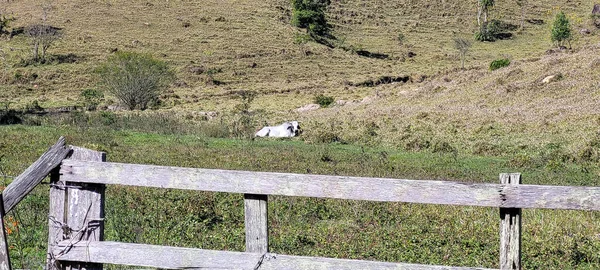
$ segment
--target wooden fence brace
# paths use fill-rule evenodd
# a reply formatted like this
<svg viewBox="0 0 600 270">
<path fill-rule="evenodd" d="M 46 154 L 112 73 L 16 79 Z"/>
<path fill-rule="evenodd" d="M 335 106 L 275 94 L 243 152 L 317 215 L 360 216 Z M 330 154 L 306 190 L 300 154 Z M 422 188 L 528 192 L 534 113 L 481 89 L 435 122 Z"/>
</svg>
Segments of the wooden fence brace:
<svg viewBox="0 0 600 270">
<path fill-rule="evenodd" d="M 3 197 L 1 193 L 0 194 L 0 270 L 9 270 L 13 269 L 11 267 L 9 254 L 7 238 L 6 236 L 4 224 L 4 208 Z"/>
<path fill-rule="evenodd" d="M 103 269 L 103 264 L 79 262 L 60 262 L 53 259 L 56 254 L 53 253 L 52 246 L 63 240 L 68 240 L 75 242 L 103 241 L 104 235 L 104 217 L 105 185 L 101 184 L 77 183 L 61 181 L 59 173 L 53 172 L 51 179 L 49 229 L 49 250 L 48 265 L 47 269 L 68 269 L 91 270 L 99 270 Z M 78 147 L 70 146 L 71 152 L 68 158 L 72 160 L 105 162 L 107 157 L 105 153 Z"/>
<path fill-rule="evenodd" d="M 500 215 L 501 219 L 500 228 L 500 270 L 506 270 L 521 269 L 521 218 L 522 208 L 500 208 Z M 500 178 L 501 184 L 512 185 L 517 185 L 521 184 L 521 175 L 518 173 L 513 173 L 511 174 L 500 174 Z"/>
<path fill-rule="evenodd" d="M 267 210 L 268 200 L 268 196 L 266 195 L 244 194 L 245 222 L 246 244 L 246 252 L 261 253 L 263 254 L 268 252 L 268 215 Z"/>
<path fill-rule="evenodd" d="M 65 146 L 65 141 L 64 137 L 60 137 L 58 141 L 51 147 L 37 160 L 31 165 L 21 174 L 10 183 L 2 193 L 3 194 L 4 210 L 3 214 L 8 213 L 30 192 L 54 169 L 58 166 L 70 151 Z"/>
</svg>

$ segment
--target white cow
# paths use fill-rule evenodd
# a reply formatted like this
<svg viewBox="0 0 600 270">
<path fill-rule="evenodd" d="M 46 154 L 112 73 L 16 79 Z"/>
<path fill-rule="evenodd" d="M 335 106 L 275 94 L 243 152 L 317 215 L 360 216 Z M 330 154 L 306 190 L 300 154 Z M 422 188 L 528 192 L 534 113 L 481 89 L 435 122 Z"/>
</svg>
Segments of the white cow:
<svg viewBox="0 0 600 270">
<path fill-rule="evenodd" d="M 297 121 L 293 121 L 289 122 L 284 122 L 283 124 L 276 126 L 270 126 L 264 127 L 255 134 L 255 137 L 279 137 L 277 138 L 286 137 L 293 137 L 298 136 L 301 132 L 299 124 Z"/>
</svg>

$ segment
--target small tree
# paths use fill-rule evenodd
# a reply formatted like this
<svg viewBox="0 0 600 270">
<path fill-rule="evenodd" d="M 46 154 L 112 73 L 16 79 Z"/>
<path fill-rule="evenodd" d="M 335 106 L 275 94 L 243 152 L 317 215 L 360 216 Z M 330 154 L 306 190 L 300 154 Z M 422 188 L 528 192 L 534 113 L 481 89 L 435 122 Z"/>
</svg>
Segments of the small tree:
<svg viewBox="0 0 600 270">
<path fill-rule="evenodd" d="M 254 113 L 250 109 L 252 103 L 257 95 L 257 92 L 253 91 L 246 90 L 242 90 L 237 92 L 237 94 L 241 100 L 241 103 L 237 104 L 234 108 L 234 114 L 235 118 L 232 125 L 232 134 L 237 137 L 242 138 L 252 138 L 254 126 Z"/>
<path fill-rule="evenodd" d="M 488 14 L 490 9 L 494 6 L 495 2 L 495 0 L 478 0 L 478 18 L 477 16 L 478 25 L 481 25 L 481 17 L 483 14 L 484 18 L 484 23 L 487 23 L 488 19 Z"/>
<path fill-rule="evenodd" d="M 455 38 L 454 40 L 455 44 L 455 48 L 458 50 L 461 60 L 461 69 L 464 69 L 464 66 L 466 55 L 467 54 L 469 49 L 471 48 L 472 44 L 468 41 L 464 39 L 460 38 Z"/>
<path fill-rule="evenodd" d="M 520 30 L 523 30 L 524 28 L 525 12 L 527 4 L 527 0 L 516 0 L 517 5 L 521 8 L 520 28 Z"/>
<path fill-rule="evenodd" d="M 27 34 L 31 39 L 32 44 L 33 48 L 33 57 L 34 61 L 39 62 L 44 62 L 46 59 L 46 53 L 48 49 L 52 46 L 55 41 L 59 39 L 62 35 L 59 28 L 53 27 L 49 25 L 43 24 L 35 24 L 37 25 L 32 25 L 27 28 Z M 41 48 L 41 58 L 39 52 Z"/>
<path fill-rule="evenodd" d="M 551 34 L 551 39 L 558 47 L 562 47 L 566 41 L 569 45 L 569 48 L 571 48 L 571 43 L 570 43 L 572 36 L 571 28 L 570 23 L 565 14 L 562 11 L 557 14 L 555 19 L 553 23 Z"/>
<path fill-rule="evenodd" d="M 44 62 L 45 60 L 47 50 L 52 46 L 52 44 L 62 36 L 61 29 L 51 26 L 47 24 L 48 13 L 52 8 L 52 6 L 48 4 L 44 4 L 42 7 L 42 24 L 38 24 L 32 25 L 28 27 L 26 33 L 31 39 L 32 44 L 33 48 L 33 60 L 36 62 Z M 40 58 L 39 53 L 40 47 L 42 52 L 41 56 Z"/>
<path fill-rule="evenodd" d="M 305 28 L 309 34 L 319 36 L 325 35 L 329 31 L 325 15 L 325 8 L 331 2 L 328 0 L 292 0 L 292 5 L 293 9 L 292 14 L 292 24 L 297 27 L 301 28 Z"/>
<path fill-rule="evenodd" d="M 107 61 L 97 70 L 100 77 L 101 83 L 108 92 L 112 94 L 131 110 L 138 108 L 144 111 L 150 102 L 157 100 L 160 93 L 168 87 L 175 77 L 174 73 L 165 62 L 155 59 L 150 55 L 131 52 L 117 52 L 109 57 Z"/>
</svg>

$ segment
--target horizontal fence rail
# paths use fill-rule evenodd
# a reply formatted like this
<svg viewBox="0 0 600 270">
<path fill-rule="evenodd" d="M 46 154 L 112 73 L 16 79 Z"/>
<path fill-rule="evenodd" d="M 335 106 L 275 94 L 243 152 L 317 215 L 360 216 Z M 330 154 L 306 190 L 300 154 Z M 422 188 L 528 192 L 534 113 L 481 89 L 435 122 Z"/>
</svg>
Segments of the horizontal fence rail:
<svg viewBox="0 0 600 270">
<path fill-rule="evenodd" d="M 72 182 L 124 185 L 250 194 L 296 196 L 375 201 L 474 206 L 509 208 L 537 208 L 583 210 L 600 210 L 600 187 L 583 187 L 561 186 L 497 184 L 479 183 L 463 183 L 447 181 L 434 181 L 318 175 L 203 169 L 102 162 L 95 162 L 72 160 L 63 160 L 60 172 L 61 180 Z"/>
<path fill-rule="evenodd" d="M 64 241 L 53 247 L 53 253 L 56 259 L 68 261 L 79 261 L 91 263 L 103 263 L 173 269 L 258 269 L 262 270 L 281 269 L 346 269 L 350 270 L 359 269 L 375 269 L 430 270 L 462 270 L 487 269 L 485 268 L 442 266 L 355 260 L 297 256 L 262 253 L 221 251 L 162 246 L 101 241 L 72 243 L 71 241 Z"/>
</svg>

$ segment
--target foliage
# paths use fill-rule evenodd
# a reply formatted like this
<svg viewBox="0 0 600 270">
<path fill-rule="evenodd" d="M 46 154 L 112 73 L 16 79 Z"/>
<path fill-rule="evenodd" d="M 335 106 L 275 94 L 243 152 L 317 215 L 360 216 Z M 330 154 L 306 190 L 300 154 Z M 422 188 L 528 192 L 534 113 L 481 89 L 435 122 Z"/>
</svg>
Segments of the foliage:
<svg viewBox="0 0 600 270">
<path fill-rule="evenodd" d="M 495 3 L 495 0 L 480 0 L 480 3 L 483 7 L 488 8 L 493 7 Z"/>
<path fill-rule="evenodd" d="M 454 39 L 455 47 L 458 51 L 461 59 L 461 68 L 464 69 L 465 58 L 468 51 L 471 47 L 472 45 L 468 40 L 460 38 L 456 38 Z"/>
<path fill-rule="evenodd" d="M 13 16 L 10 16 L 5 13 L 7 12 L 1 11 L 0 12 L 0 35 L 2 35 L 8 33 L 8 31 L 6 29 L 11 25 L 9 24 L 17 19 Z"/>
<path fill-rule="evenodd" d="M 104 94 L 102 91 L 95 89 L 89 88 L 84 90 L 80 93 L 80 97 L 83 98 L 83 103 L 86 110 L 91 111 L 96 110 L 97 107 L 104 98 Z"/>
<path fill-rule="evenodd" d="M 315 103 L 320 105 L 322 107 L 327 107 L 334 103 L 334 98 L 330 96 L 326 96 L 322 94 L 318 94 L 320 95 L 315 96 L 314 101 Z"/>
<path fill-rule="evenodd" d="M 509 66 L 510 64 L 510 60 L 507 58 L 503 58 L 501 59 L 497 59 L 491 62 L 490 65 L 489 69 L 492 71 Z"/>
<path fill-rule="evenodd" d="M 21 124 L 22 122 L 22 118 L 20 114 L 20 113 L 15 110 L 10 108 L 10 103 L 8 102 L 3 102 L 5 103 L 0 103 L 1 107 L 0 108 L 0 125 L 4 125 Z"/>
<path fill-rule="evenodd" d="M 492 20 L 488 22 L 484 22 L 479 28 L 479 30 L 475 35 L 475 39 L 478 41 L 488 41 L 492 42 L 497 40 L 498 38 L 497 36 L 500 32 L 499 21 L 497 20 Z"/>
<path fill-rule="evenodd" d="M 328 33 L 328 27 L 325 15 L 325 9 L 330 2 L 329 0 L 292 0 L 292 5 L 293 9 L 292 14 L 292 25 L 301 28 L 305 28 L 310 35 L 322 36 Z"/>
<path fill-rule="evenodd" d="M 552 26 L 551 35 L 551 40 L 559 47 L 564 46 L 565 42 L 568 42 L 570 47 L 570 40 L 572 39 L 572 35 L 570 23 L 564 12 L 560 11 L 556 16 Z"/>
<path fill-rule="evenodd" d="M 151 101 L 156 101 L 161 92 L 165 90 L 175 77 L 174 73 L 165 62 L 154 58 L 151 55 L 132 52 L 117 52 L 109 57 L 107 61 L 98 68 L 97 72 L 100 78 L 101 84 L 106 90 L 118 99 L 131 110 L 136 109 L 145 110 Z"/>
<path fill-rule="evenodd" d="M 310 35 L 308 34 L 301 34 L 297 33 L 295 36 L 294 41 L 295 44 L 304 44 L 310 41 L 311 39 Z"/>
<path fill-rule="evenodd" d="M 397 41 L 398 41 L 400 45 L 403 45 L 405 41 L 405 37 L 406 38 L 404 34 L 401 32 L 399 32 L 397 37 Z"/>
</svg>

